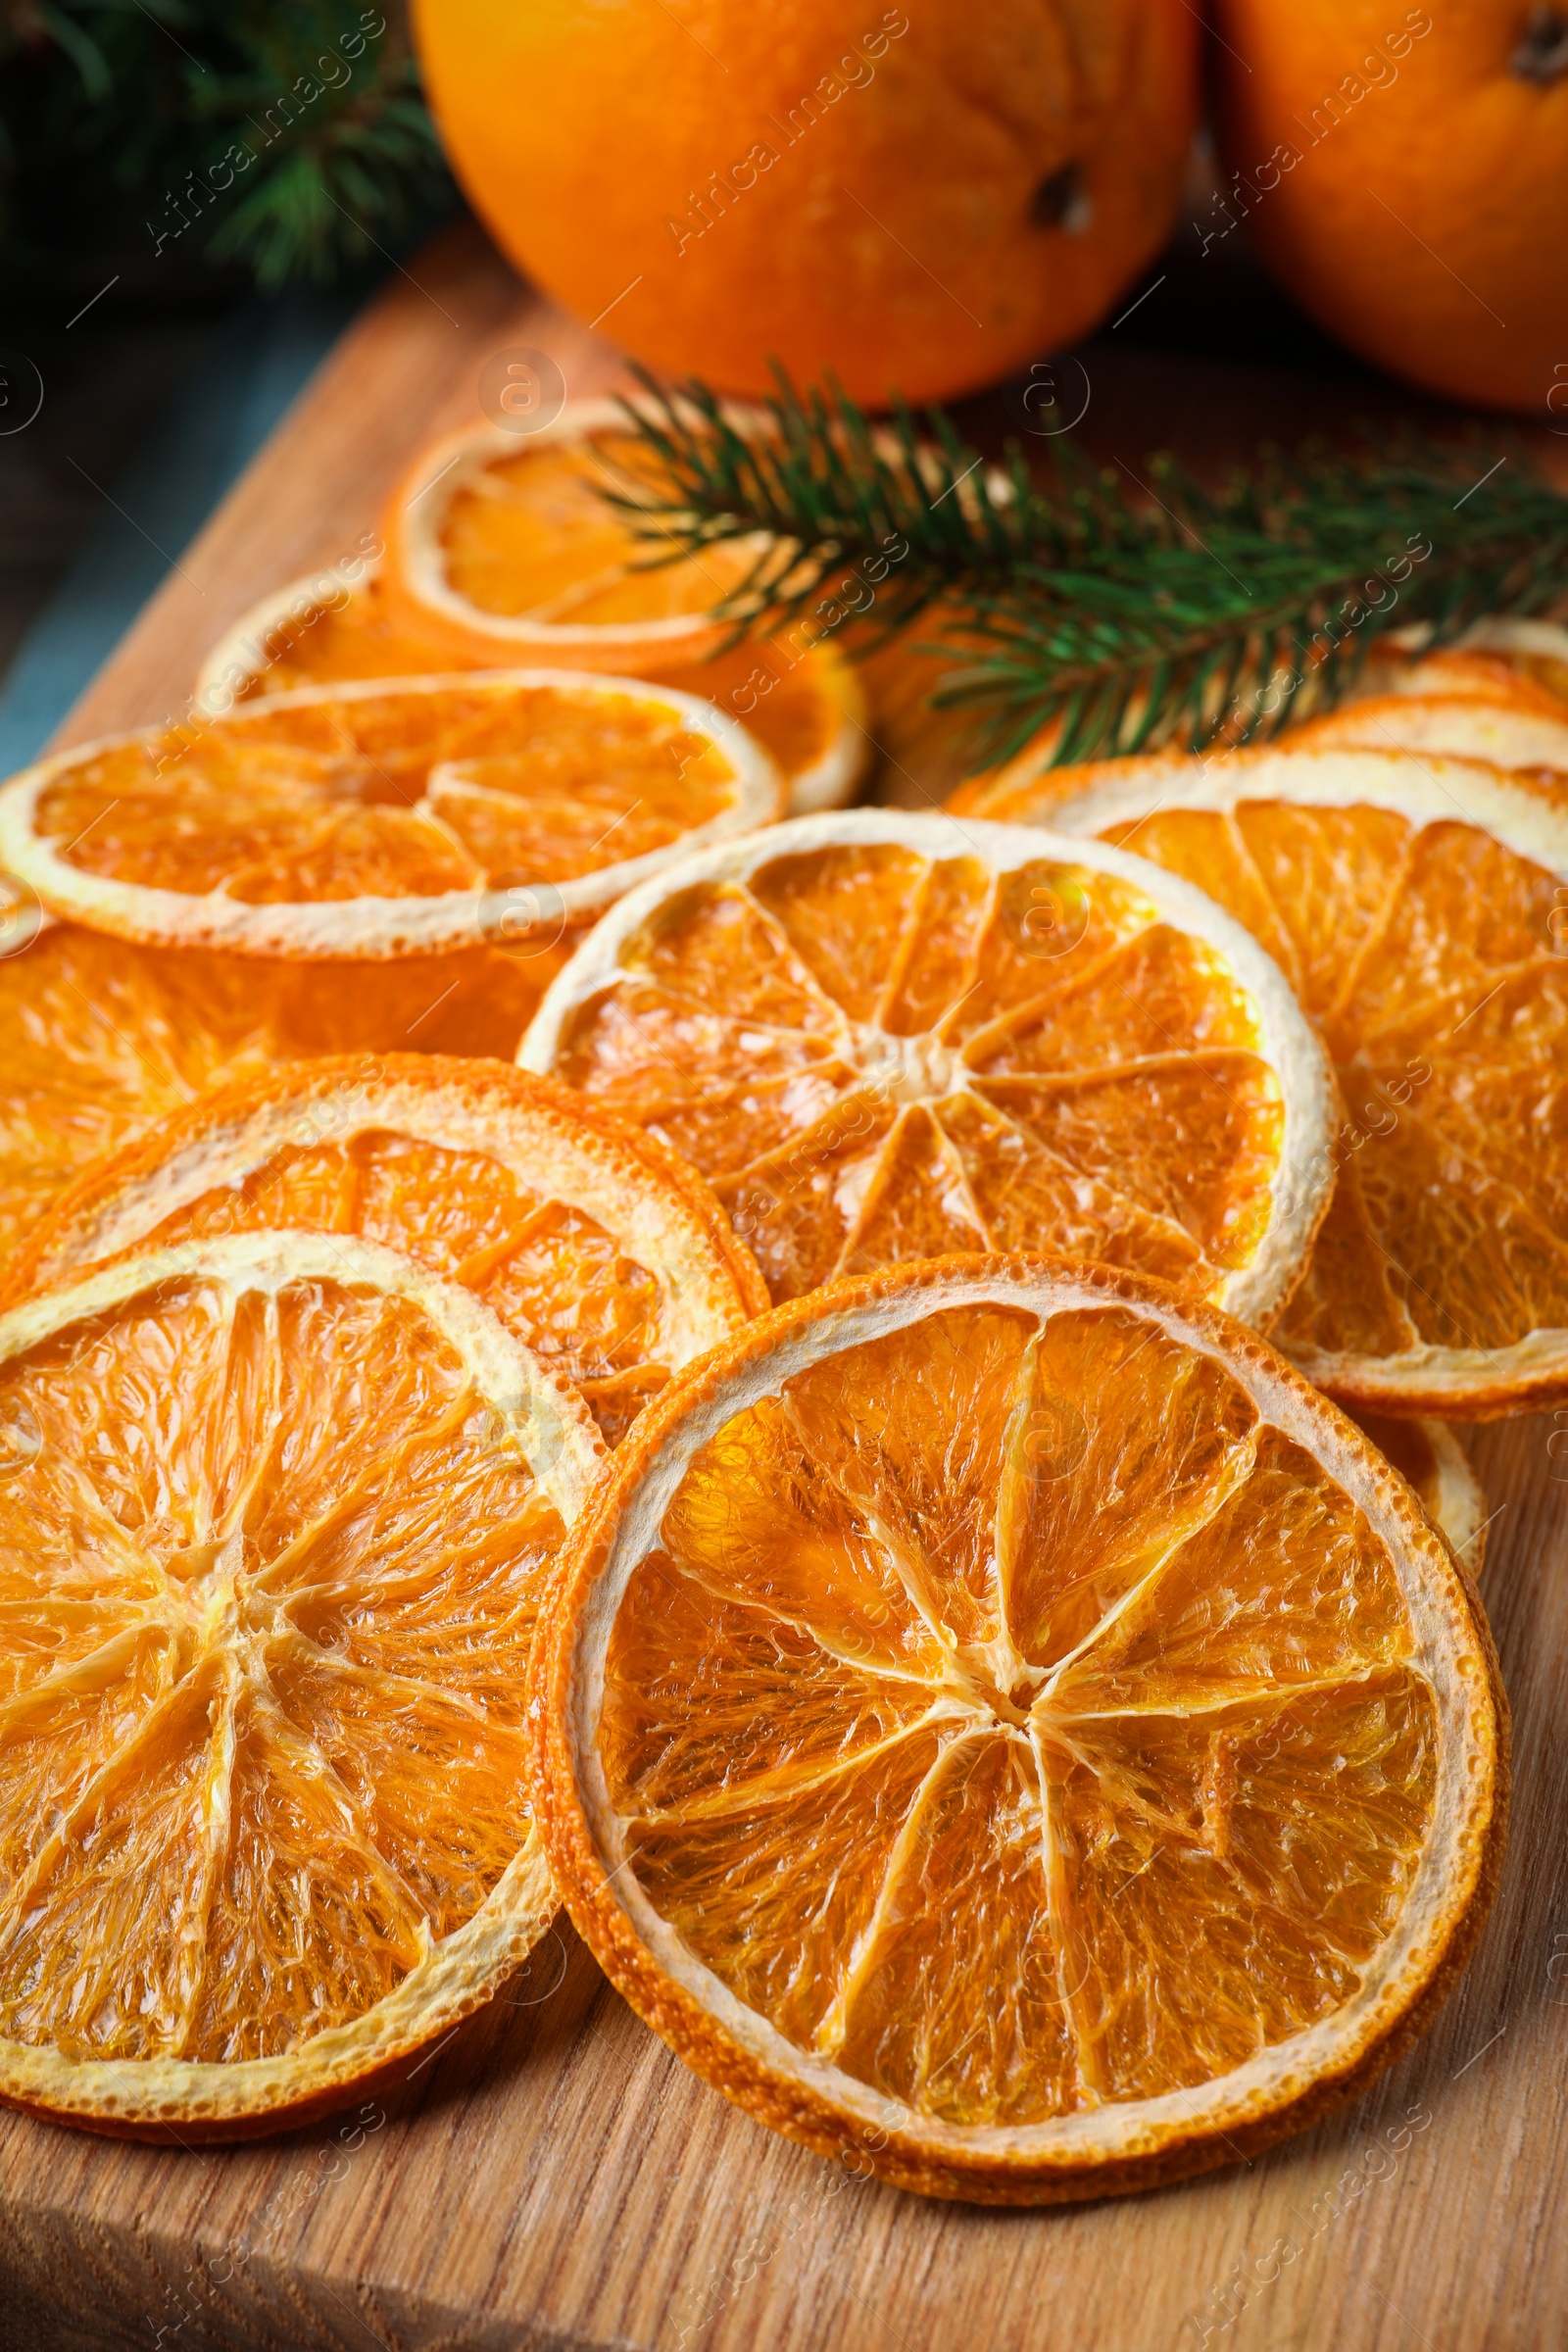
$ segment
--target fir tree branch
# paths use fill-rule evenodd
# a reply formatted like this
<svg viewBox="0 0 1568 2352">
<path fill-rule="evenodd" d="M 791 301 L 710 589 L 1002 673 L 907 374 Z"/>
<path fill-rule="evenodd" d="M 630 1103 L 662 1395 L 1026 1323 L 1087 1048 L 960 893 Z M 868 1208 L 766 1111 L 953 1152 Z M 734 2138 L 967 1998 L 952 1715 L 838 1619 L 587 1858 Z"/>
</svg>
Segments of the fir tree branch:
<svg viewBox="0 0 1568 2352">
<path fill-rule="evenodd" d="M 760 534 L 753 563 L 723 605 L 740 630 L 808 619 L 828 634 L 853 616 L 861 647 L 929 614 L 953 669 L 934 700 L 973 710 L 986 756 L 1004 759 L 1050 721 L 1058 721 L 1057 761 L 1271 734 L 1306 702 L 1319 709 L 1343 693 L 1376 636 L 1418 622 L 1443 643 L 1488 612 L 1537 613 L 1560 594 L 1568 563 L 1568 506 L 1514 446 L 1489 477 L 1494 452 L 1438 445 L 1403 432 L 1381 454 L 1358 461 L 1314 444 L 1293 459 L 1266 449 L 1256 467 L 1210 491 L 1168 456 L 1132 468 L 1100 468 L 1057 439 L 1051 480 L 1034 482 L 1016 444 L 1001 467 L 987 467 L 936 408 L 919 419 L 904 406 L 878 427 L 835 388 L 799 392 L 785 377 L 760 411 L 731 413 L 700 382 L 667 395 L 644 374 L 644 396 L 626 405 L 656 479 L 612 496 L 668 562 Z"/>
<path fill-rule="evenodd" d="M 149 268 L 161 253 L 247 267 L 266 291 L 301 277 L 323 283 L 450 205 L 455 193 L 425 106 L 401 0 L 368 8 L 359 0 L 0 0 L 0 278 L 40 287 L 59 277 L 59 252 L 99 236 Z"/>
</svg>

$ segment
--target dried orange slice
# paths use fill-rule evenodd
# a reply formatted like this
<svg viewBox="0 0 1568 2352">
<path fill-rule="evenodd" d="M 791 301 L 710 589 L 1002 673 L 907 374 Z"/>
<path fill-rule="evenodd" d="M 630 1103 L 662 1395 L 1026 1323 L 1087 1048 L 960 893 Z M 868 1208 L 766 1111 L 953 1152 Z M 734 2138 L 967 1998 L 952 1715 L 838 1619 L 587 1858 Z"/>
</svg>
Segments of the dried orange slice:
<svg viewBox="0 0 1568 2352">
<path fill-rule="evenodd" d="M 0 954 L 0 1065 L 7 1081 L 0 1118 L 0 1261 L 87 1164 L 215 1085 L 247 1077 L 304 1056 L 366 1051 L 511 1056 L 562 952 L 536 953 L 526 939 L 515 951 L 484 948 L 377 965 L 247 957 L 199 950 L 158 951 L 45 918 L 16 906 L 9 953 Z"/>
<path fill-rule="evenodd" d="M 1152 1271 L 1260 1322 L 1275 1314 L 1298 1277 L 1329 1194 L 1333 1093 L 1321 1052 L 1277 969 L 1214 905 L 1135 858 L 1032 833 L 887 809 L 808 817 L 689 860 L 622 903 L 589 937 L 548 991 L 518 1055 L 526 1067 L 559 1075 L 686 1153 L 710 1179 L 758 1257 L 774 1298 L 792 1297 L 837 1275 L 963 1247 L 1052 1247 Z"/>
<path fill-rule="evenodd" d="M 318 1059 L 208 1094 L 121 1152 L 94 1163 L 36 1230 L 5 1278 L 10 1291 L 75 1278 L 87 1264 L 150 1247 L 201 1247 L 209 1235 L 270 1228 L 308 1228 L 364 1236 L 474 1292 L 546 1367 L 568 1378 L 612 1443 L 675 1369 L 719 1341 L 768 1303 L 758 1270 L 706 1185 L 675 1155 L 564 1089 L 495 1061 L 391 1054 Z"/>
<path fill-rule="evenodd" d="M 1443 662 L 1455 662 L 1467 657 L 1504 665 L 1517 682 L 1526 682 L 1553 696 L 1559 704 L 1568 703 L 1568 629 L 1559 622 L 1495 616 L 1474 623 L 1454 649 L 1424 657 L 1417 666 Z"/>
<path fill-rule="evenodd" d="M 135 1256 L 0 1315 L 0 2098 L 119 2135 L 232 2138 L 297 2122 L 440 2033 L 491 1995 L 548 1925 L 556 1900 L 524 1788 L 522 1677 L 541 1597 L 602 1456 L 587 1409 L 468 1293 L 358 1237 L 279 1233 Z"/>
<path fill-rule="evenodd" d="M 1348 1118 L 1332 1149 L 1340 1180 L 1309 1269 L 1275 1336 L 1295 1361 L 1330 1393 L 1384 1414 L 1486 1419 L 1568 1397 L 1568 1157 L 1561 1107 L 1568 1040 L 1568 808 L 1524 777 L 1449 759 L 1307 751 L 1239 754 L 1217 762 L 1119 761 L 993 788 L 978 798 L 987 813 L 1047 823 L 1055 834 L 1123 843 L 1198 883 L 1250 926 L 1278 958 L 1322 1033 L 1339 1071 Z"/>
<path fill-rule="evenodd" d="M 1028 2204 L 1123 2191 L 1250 2155 L 1361 2088 L 1430 2018 L 1477 1933 L 1498 1867 L 1506 1771 L 1504 1703 L 1490 1639 L 1465 1580 L 1407 1489 L 1340 1414 L 1240 1325 L 1133 1278 L 1039 1260 L 966 1258 L 888 1271 L 775 1310 L 672 1384 L 621 1451 L 570 1542 L 531 1671 L 544 1837 L 569 1912 L 614 1984 L 686 2062 L 758 2119 L 819 2151 L 926 2193 Z"/>
<path fill-rule="evenodd" d="M 791 813 L 847 804 L 866 769 L 869 746 L 864 700 L 855 667 L 826 641 L 798 653 L 784 640 L 750 640 L 674 669 L 654 664 L 638 673 L 714 702 L 759 741 L 783 775 Z M 382 578 L 374 573 L 354 589 L 328 575 L 312 575 L 275 591 L 249 611 L 211 652 L 197 679 L 194 699 L 199 710 L 217 715 L 245 701 L 313 683 L 416 676 L 451 664 L 453 653 L 390 611 Z M 492 647 L 475 665 L 483 667 L 497 659 Z"/>
<path fill-rule="evenodd" d="M 1371 647 L 1359 685 L 1370 694 L 1457 695 L 1561 717 L 1568 699 L 1568 631 L 1548 630 L 1548 642 L 1561 642 L 1556 662 L 1539 656 L 1511 658 L 1503 648 L 1466 641 L 1431 652 L 1401 646 L 1396 637 Z M 1560 686 L 1551 683 L 1560 670 Z"/>
<path fill-rule="evenodd" d="M 330 571 L 308 575 L 271 590 L 251 606 L 206 655 L 196 677 L 193 702 L 209 718 L 223 715 L 235 705 L 316 684 L 416 677 L 458 667 L 451 651 L 389 609 L 379 566 L 353 584 Z M 498 665 L 488 661 L 461 666 L 484 670 Z"/>
<path fill-rule="evenodd" d="M 648 682 L 539 670 L 316 686 L 239 706 L 230 714 L 185 728 L 151 728 L 61 752 L 0 787 L 0 861 L 54 912 L 126 938 L 261 955 L 385 957 L 520 936 L 561 935 L 696 843 L 749 831 L 781 812 L 781 781 L 761 748 L 710 703 Z"/>
<path fill-rule="evenodd" d="M 391 495 L 383 520 L 388 603 L 400 622 L 432 634 L 458 658 L 492 662 L 551 662 L 618 671 L 699 659 L 721 644 L 735 623 L 713 610 L 743 584 L 768 542 L 764 534 L 717 543 L 670 563 L 604 495 L 662 494 L 659 458 L 632 428 L 617 401 L 568 404 L 550 425 L 523 435 L 490 424 L 475 424 L 421 452 Z"/>
<path fill-rule="evenodd" d="M 1516 703 L 1466 695 L 1394 693 L 1352 702 L 1291 732 L 1288 749 L 1364 749 L 1451 756 L 1485 762 L 1508 770 L 1560 771 L 1560 789 L 1568 788 L 1568 708 L 1544 710 Z"/>
</svg>

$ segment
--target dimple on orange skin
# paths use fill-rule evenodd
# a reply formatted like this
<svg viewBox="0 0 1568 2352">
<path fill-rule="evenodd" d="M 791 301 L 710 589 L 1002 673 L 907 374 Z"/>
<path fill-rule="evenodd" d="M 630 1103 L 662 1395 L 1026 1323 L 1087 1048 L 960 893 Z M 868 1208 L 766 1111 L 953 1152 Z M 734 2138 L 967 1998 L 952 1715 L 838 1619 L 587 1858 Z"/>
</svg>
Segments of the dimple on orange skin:
<svg viewBox="0 0 1568 2352">
<path fill-rule="evenodd" d="M 879 406 L 895 388 L 922 400 L 983 384 L 1086 333 L 1162 242 L 1172 220 L 1196 109 L 1197 18 L 1177 0 L 997 0 L 911 10 L 845 0 L 782 0 L 764 11 L 723 0 L 682 13 L 549 0 L 423 0 L 414 16 L 427 90 L 456 172 L 505 252 L 557 299 L 654 367 L 740 392 L 766 392 L 772 357 L 803 377 L 833 369 L 854 397 Z"/>
<path fill-rule="evenodd" d="M 1454 0 L 1434 9 L 1385 6 L 1382 0 L 1324 0 L 1283 11 L 1270 0 L 1223 0 L 1215 15 L 1219 134 L 1238 211 L 1282 284 L 1334 334 L 1389 371 L 1455 399 L 1508 408 L 1560 430 L 1568 404 L 1568 28 L 1561 12 L 1504 0 Z M 1544 21 L 1540 40 L 1531 39 L 1531 19 Z"/>
</svg>

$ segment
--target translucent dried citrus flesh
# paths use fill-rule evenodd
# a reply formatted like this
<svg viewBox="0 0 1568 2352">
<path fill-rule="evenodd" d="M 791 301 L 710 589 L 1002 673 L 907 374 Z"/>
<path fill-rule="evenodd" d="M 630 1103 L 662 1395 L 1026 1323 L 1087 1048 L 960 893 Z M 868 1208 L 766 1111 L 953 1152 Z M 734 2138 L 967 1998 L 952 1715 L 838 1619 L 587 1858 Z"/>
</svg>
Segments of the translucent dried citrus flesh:
<svg viewBox="0 0 1568 2352">
<path fill-rule="evenodd" d="M 1286 1086 L 1265 1051 L 1255 975 L 1243 980 L 1225 949 L 1175 925 L 1136 879 L 1051 855 L 999 868 L 980 845 L 987 832 L 881 819 L 882 838 L 854 812 L 779 834 L 780 853 L 689 884 L 680 876 L 612 934 L 597 932 L 556 983 L 521 1052 L 528 1066 L 551 1070 L 687 1154 L 713 1185 L 756 1253 L 775 1300 L 878 1264 L 964 1249 L 1046 1246 L 1152 1273 L 1205 1297 L 1256 1268 L 1285 1145 Z"/>
<path fill-rule="evenodd" d="M 852 667 L 830 644 L 796 653 L 785 641 L 746 640 L 697 662 L 638 663 L 636 673 L 710 700 L 746 726 L 777 764 L 797 808 L 832 805 L 849 798 L 867 759 L 863 705 Z M 209 656 L 198 682 L 197 699 L 215 710 L 227 698 L 246 701 L 315 683 L 416 676 L 449 667 L 458 656 L 418 624 L 417 617 L 389 603 L 383 578 L 376 574 L 339 602 L 316 595 L 311 582 L 280 591 L 240 623 Z M 494 646 L 470 654 L 474 666 L 495 664 Z"/>
<path fill-rule="evenodd" d="M 283 587 L 211 651 L 196 688 L 214 697 L 224 688 L 239 702 L 356 677 L 425 677 L 452 664 L 452 653 L 403 611 L 391 608 L 380 573 L 346 595 L 314 595 L 304 582 L 293 596 Z"/>
<path fill-rule="evenodd" d="M 1194 881 L 1251 929 L 1281 964 L 1336 1062 L 1347 1117 L 1333 1148 L 1339 1181 L 1309 1267 L 1275 1335 L 1318 1386 L 1382 1412 L 1482 1418 L 1568 1396 L 1568 1152 L 1563 1074 L 1568 1046 L 1568 831 L 1550 791 L 1522 804 L 1541 845 L 1535 857 L 1464 818 L 1492 780 L 1503 810 L 1512 781 L 1478 765 L 1373 760 L 1367 801 L 1312 802 L 1313 755 L 1270 759 L 1267 789 L 1249 790 L 1246 759 L 1233 763 L 1231 784 L 1209 784 L 1196 765 L 1165 761 L 1148 779 L 1150 814 L 1101 819 L 1104 789 L 1135 791 L 1112 763 L 984 796 L 983 807 L 1016 816 L 1028 799 L 1043 822 L 1103 835 Z M 1182 807 L 1185 795 L 1225 805 Z M 1395 786 L 1408 777 L 1402 809 Z"/>
<path fill-rule="evenodd" d="M 147 949 L 72 924 L 46 924 L 0 963 L 0 1062 L 7 1079 L 0 1114 L 0 1259 L 4 1259 L 89 1161 L 123 1145 L 157 1118 L 192 1102 L 204 1089 L 309 1055 L 374 1051 L 511 1055 L 560 956 L 481 948 L 378 966 L 370 981 L 363 964 L 253 958 L 208 951 Z"/>
<path fill-rule="evenodd" d="M 1271 1351 L 1211 1313 L 1196 1321 L 1131 1280 L 1017 1261 L 956 1260 L 835 1289 L 773 1315 L 672 1390 L 626 1451 L 565 1558 L 563 1603 L 539 1644 L 547 1838 L 572 1914 L 614 1981 L 684 2056 L 756 2113 L 818 2146 L 865 2146 L 876 2169 L 939 2193 L 1029 2199 L 1098 2193 L 1245 2154 L 1356 2084 L 1434 1983 L 1492 1865 L 1500 1690 L 1464 1584 L 1399 1480 Z"/>
<path fill-rule="evenodd" d="M 476 2005 L 544 1929 L 553 1907 L 522 1779 L 521 1675 L 560 1543 L 596 1470 L 599 1443 L 579 1399 L 545 1374 L 477 1303 L 390 1252 L 339 1237 L 280 1235 L 140 1256 L 0 1317 L 0 2096 L 101 2129 L 242 2129 L 287 2122 Z"/>
<path fill-rule="evenodd" d="M 438 641 L 419 629 L 416 620 L 389 606 L 383 580 L 377 575 L 338 599 L 313 594 L 305 584 L 292 596 L 283 590 L 218 646 L 204 663 L 198 693 L 207 688 L 214 707 L 221 689 L 243 702 L 312 684 L 426 675 L 451 665 L 451 657 Z"/>
<path fill-rule="evenodd" d="M 193 729 L 149 729 L 67 753 L 15 779 L 0 794 L 0 855 L 54 911 L 133 937 L 266 953 L 384 955 L 535 932 L 582 917 L 641 875 L 649 857 L 715 830 L 741 832 L 779 813 L 780 785 L 764 755 L 698 705 L 661 688 L 567 674 L 507 673 L 308 689 L 248 704 Z"/>
<path fill-rule="evenodd" d="M 580 699 L 553 687 L 499 693 L 454 687 L 433 695 L 403 694 L 243 710 L 187 751 L 164 738 L 135 740 L 65 770 L 41 796 L 36 820 L 43 834 L 74 843 L 61 854 L 81 870 L 166 889 L 202 892 L 220 887 L 239 899 L 417 894 L 473 886 L 502 866 L 519 865 L 555 878 L 613 861 L 619 847 L 590 848 L 616 818 L 638 853 L 718 813 L 733 775 L 713 747 L 673 724 L 669 710 L 626 697 Z"/>
<path fill-rule="evenodd" d="M 292 1228 L 361 1236 L 395 1249 L 479 1297 L 542 1362 L 573 1383 L 612 1444 L 673 1372 L 767 1304 L 760 1277 L 717 1203 L 683 1162 L 552 1084 L 496 1062 L 393 1054 L 320 1059 L 211 1092 L 118 1153 L 95 1163 L 35 1231 L 6 1278 L 11 1293 L 78 1274 L 84 1265 L 149 1247 L 187 1246 L 218 1234 Z"/>
</svg>

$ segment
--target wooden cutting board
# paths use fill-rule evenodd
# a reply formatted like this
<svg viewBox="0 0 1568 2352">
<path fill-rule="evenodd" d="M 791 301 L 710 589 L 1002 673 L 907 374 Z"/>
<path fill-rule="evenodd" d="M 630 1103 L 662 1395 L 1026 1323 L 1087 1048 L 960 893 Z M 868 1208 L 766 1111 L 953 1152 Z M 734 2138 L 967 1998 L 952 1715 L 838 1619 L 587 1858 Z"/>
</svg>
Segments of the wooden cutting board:
<svg viewBox="0 0 1568 2352">
<path fill-rule="evenodd" d="M 928 2203 L 857 2179 L 765 2132 L 687 2073 L 625 2007 L 563 1923 L 502 2000 L 410 2066 L 398 2087 L 318 2129 L 232 2151 L 147 2150 L 0 2114 L 0 2344 L 9 2352 L 191 2351 L 312 2352 L 1127 2352 L 1206 2345 L 1255 2352 L 1519 2352 L 1568 2341 L 1568 1410 L 1476 1432 L 1472 1450 L 1492 1500 L 1484 1586 L 1515 1715 L 1515 1828 L 1500 1895 L 1473 1964 L 1431 2034 L 1363 2100 L 1259 2161 L 1140 2198 L 1029 2214 Z M 480 367 L 509 348 L 545 349 L 577 396 L 614 381 L 615 353 L 523 290 L 471 231 L 424 253 L 355 328 L 151 604 L 71 718 L 62 741 L 180 712 L 202 649 L 269 586 L 354 552 L 407 455 L 429 435 L 474 416 Z M 1223 459 L 1346 416 L 1344 384 L 1102 344 L 1092 353 L 1098 440 L 1107 456 L 1173 442 L 1196 460 Z"/>
</svg>

